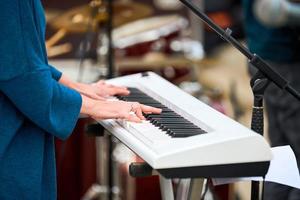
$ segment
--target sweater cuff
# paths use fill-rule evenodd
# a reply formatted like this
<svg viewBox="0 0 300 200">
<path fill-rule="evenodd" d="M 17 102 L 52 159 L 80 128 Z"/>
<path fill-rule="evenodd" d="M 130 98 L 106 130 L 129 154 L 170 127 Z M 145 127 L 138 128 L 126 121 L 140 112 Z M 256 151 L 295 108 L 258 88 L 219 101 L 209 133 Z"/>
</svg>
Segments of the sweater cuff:
<svg viewBox="0 0 300 200">
<path fill-rule="evenodd" d="M 60 77 L 61 79 L 62 73 L 63 72 L 61 72 L 54 67 L 50 65 L 49 65 L 52 76 L 52 78 L 56 80 L 57 81 L 59 81 Z"/>
</svg>

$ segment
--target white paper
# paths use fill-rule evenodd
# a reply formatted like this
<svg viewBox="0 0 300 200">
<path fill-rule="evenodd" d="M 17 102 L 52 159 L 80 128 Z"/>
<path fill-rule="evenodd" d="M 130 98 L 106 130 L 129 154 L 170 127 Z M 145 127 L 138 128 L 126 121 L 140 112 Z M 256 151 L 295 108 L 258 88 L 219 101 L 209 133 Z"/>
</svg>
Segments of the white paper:
<svg viewBox="0 0 300 200">
<path fill-rule="evenodd" d="M 295 156 L 290 146 L 279 146 L 281 147 L 276 147 L 272 148 L 273 158 L 271 161 L 270 166 L 265 178 L 266 181 L 278 183 L 285 185 L 286 185 L 300 189 L 300 177 L 298 168 Z M 240 181 L 263 181 L 263 177 L 248 177 L 244 178 L 219 178 L 213 179 L 213 184 L 215 185 L 219 185 L 232 183 Z"/>
</svg>

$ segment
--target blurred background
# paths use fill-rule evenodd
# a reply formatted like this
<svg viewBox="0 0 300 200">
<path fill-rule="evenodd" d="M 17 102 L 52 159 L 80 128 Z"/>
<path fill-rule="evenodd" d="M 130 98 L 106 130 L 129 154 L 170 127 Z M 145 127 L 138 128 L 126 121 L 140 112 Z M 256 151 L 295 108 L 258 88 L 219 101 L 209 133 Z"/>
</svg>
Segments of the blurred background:
<svg viewBox="0 0 300 200">
<path fill-rule="evenodd" d="M 221 112 L 249 127 L 251 114 L 252 98 L 245 58 L 238 52 L 230 46 L 192 14 L 178 0 L 113 0 L 113 31 L 112 31 L 115 73 L 117 76 L 146 71 L 154 71 L 181 88 Z M 49 63 L 56 67 L 72 79 L 84 82 L 93 82 L 106 77 L 109 71 L 107 67 L 108 41 L 107 27 L 108 13 L 105 2 L 82 0 L 42 0 L 45 10 L 47 22 L 47 48 L 49 59 Z M 58 184 L 58 199 L 84 199 L 88 192 L 94 189 L 94 193 L 101 194 L 95 199 L 107 199 L 106 190 L 107 176 L 105 170 L 107 166 L 107 149 L 105 137 L 101 138 L 89 137 L 86 133 L 88 124 L 93 123 L 91 119 L 82 118 L 78 122 L 73 134 L 68 140 L 64 142 L 57 140 L 56 145 Z M 154 177 L 133 179 L 128 174 L 128 163 L 140 159 L 121 144 L 115 141 L 113 154 L 115 181 L 114 199 L 140 200 L 161 199 L 158 178 Z M 240 0 L 195 0 L 194 2 L 215 22 L 223 28 L 232 28 L 234 37 L 244 43 L 243 20 Z M 250 195 L 249 183 L 215 187 L 214 199 L 249 199 Z"/>
</svg>

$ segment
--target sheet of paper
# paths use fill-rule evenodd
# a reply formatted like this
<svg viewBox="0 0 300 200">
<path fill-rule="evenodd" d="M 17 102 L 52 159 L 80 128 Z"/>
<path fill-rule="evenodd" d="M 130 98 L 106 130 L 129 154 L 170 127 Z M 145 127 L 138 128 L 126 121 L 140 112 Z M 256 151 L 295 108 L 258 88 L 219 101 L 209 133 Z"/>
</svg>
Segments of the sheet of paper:
<svg viewBox="0 0 300 200">
<path fill-rule="evenodd" d="M 295 156 L 290 146 L 279 146 L 281 147 L 276 147 L 272 148 L 273 158 L 270 164 L 270 166 L 265 178 L 266 181 L 278 183 L 285 185 L 286 185 L 300 189 L 300 177 L 298 168 Z M 254 180 L 258 181 L 262 181 L 264 179 L 261 177 L 249 177 L 245 178 L 221 178 L 213 179 L 213 184 L 215 185 L 219 185 L 237 182 L 240 181 L 250 181 Z"/>
</svg>

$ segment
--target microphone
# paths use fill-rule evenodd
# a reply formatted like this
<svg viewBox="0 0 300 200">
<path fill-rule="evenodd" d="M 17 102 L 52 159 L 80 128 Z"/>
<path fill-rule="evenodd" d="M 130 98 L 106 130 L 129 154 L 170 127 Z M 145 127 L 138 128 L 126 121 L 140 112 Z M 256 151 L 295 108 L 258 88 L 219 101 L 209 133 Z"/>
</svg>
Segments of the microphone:
<svg viewBox="0 0 300 200">
<path fill-rule="evenodd" d="M 259 20 L 262 23 L 267 26 L 272 27 L 279 27 L 287 25 L 300 25 L 300 4 L 295 2 L 293 2 L 286 0 L 256 0 L 254 4 L 253 11 L 255 15 Z"/>
</svg>

